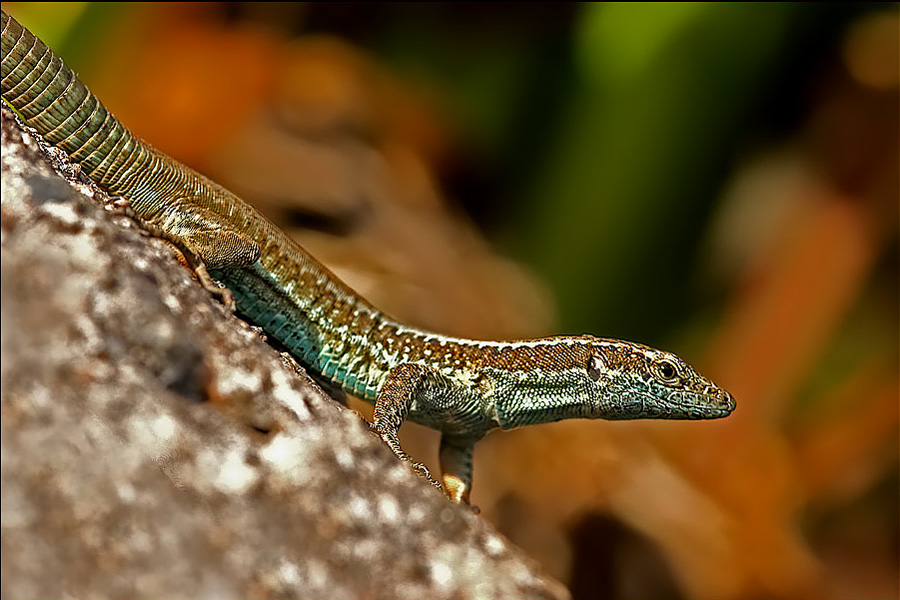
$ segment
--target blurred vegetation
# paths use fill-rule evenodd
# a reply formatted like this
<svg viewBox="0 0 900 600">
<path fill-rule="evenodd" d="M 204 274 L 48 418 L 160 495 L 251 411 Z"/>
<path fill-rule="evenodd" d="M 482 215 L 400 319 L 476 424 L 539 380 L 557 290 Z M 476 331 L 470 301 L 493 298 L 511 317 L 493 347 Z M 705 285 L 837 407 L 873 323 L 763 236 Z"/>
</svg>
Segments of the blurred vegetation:
<svg viewBox="0 0 900 600">
<path fill-rule="evenodd" d="M 320 104 L 346 99 L 336 117 L 302 133 L 305 145 L 336 139 L 332 149 L 363 141 L 390 165 L 393 182 L 431 182 L 450 205 L 476 222 L 499 251 L 527 265 L 551 291 L 557 322 L 551 328 L 536 309 L 484 298 L 491 286 L 477 287 L 473 306 L 456 299 L 459 313 L 483 311 L 483 320 L 458 327 L 493 333 L 490 322 L 535 323 L 538 330 L 624 337 L 677 350 L 736 395 L 739 409 L 728 420 L 707 425 L 563 423 L 487 439 L 476 463 L 475 499 L 500 529 L 572 586 L 575 597 L 898 597 L 898 394 L 900 275 L 898 236 L 898 77 L 898 5 L 859 3 L 476 4 L 356 3 L 170 5 L 5 3 L 3 7 L 56 48 L 128 125 L 178 158 L 215 172 L 213 156 L 256 107 L 281 106 L 276 88 L 289 60 L 325 65 Z M 467 287 L 469 280 L 423 250 L 401 248 L 407 262 L 387 286 L 398 295 L 414 270 Z M 323 36 L 346 45 L 311 58 L 279 45 Z M 387 253 L 400 248 L 407 220 L 376 244 Z M 443 253 L 453 255 L 458 239 L 423 225 Z M 509 296 L 540 294 L 495 278 Z M 413 306 L 410 318 L 450 326 Z M 178 30 L 178 42 L 166 47 L 163 24 Z M 422 163 L 396 162 L 398 146 Z M 238 188 L 227 168 L 212 176 Z M 433 306 L 452 295 L 444 290 L 422 305 Z M 413 204 L 398 191 L 412 187 L 393 186 L 398 204 Z M 247 157 L 250 146 L 244 141 L 231 149 Z"/>
<path fill-rule="evenodd" d="M 801 99 L 811 70 L 833 48 L 847 23 L 875 7 L 865 4 L 821 5 L 798 3 L 674 3 L 655 5 L 623 4 L 545 5 L 480 7 L 456 4 L 432 6 L 382 5 L 365 9 L 361 16 L 346 8 L 312 19 L 311 27 L 351 34 L 410 80 L 422 82 L 439 91 L 459 129 L 476 180 L 448 181 L 451 196 L 503 240 L 506 249 L 534 266 L 554 290 L 563 332 L 599 331 L 657 342 L 696 305 L 699 292 L 700 245 L 713 206 L 735 162 L 754 147 L 799 125 Z M 674 264 L 672 254 L 688 259 Z"/>
<path fill-rule="evenodd" d="M 723 288 L 703 284 L 703 242 L 715 204 L 735 165 L 761 145 L 780 139 L 800 127 L 817 71 L 837 48 L 849 22 L 884 5 L 865 3 L 806 3 L 526 4 L 511 9 L 504 4 L 330 3 L 297 5 L 292 8 L 240 4 L 222 6 L 224 20 L 252 19 L 292 35 L 326 33 L 341 36 L 372 52 L 402 78 L 439 98 L 458 150 L 441 166 L 444 188 L 510 253 L 533 266 L 554 291 L 562 333 L 597 331 L 659 343 L 699 304 L 718 300 Z M 35 30 L 78 67 L 99 51 L 98 37 L 129 9 L 127 4 L 101 3 L 20 3 Z"/>
</svg>

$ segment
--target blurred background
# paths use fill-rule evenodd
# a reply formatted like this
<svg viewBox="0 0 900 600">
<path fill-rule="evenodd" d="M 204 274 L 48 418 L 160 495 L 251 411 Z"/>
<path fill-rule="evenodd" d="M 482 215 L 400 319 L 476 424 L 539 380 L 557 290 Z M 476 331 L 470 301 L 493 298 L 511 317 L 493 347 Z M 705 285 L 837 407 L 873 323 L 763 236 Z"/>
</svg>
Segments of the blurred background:
<svg viewBox="0 0 900 600">
<path fill-rule="evenodd" d="M 491 435 L 477 447 L 473 501 L 494 525 L 582 598 L 898 598 L 900 523 L 898 444 L 900 256 L 898 237 L 900 26 L 897 3 L 470 4 L 292 3 L 131 4 L 9 2 L 3 8 L 53 47 L 121 120 L 139 135 L 254 203 L 355 288 L 396 318 L 448 334 L 498 339 L 576 332 L 629 339 L 675 351 L 734 394 L 739 406 L 730 418 L 713 422 L 566 422 Z M 435 464 L 437 438 L 428 430 L 407 424 L 403 443 L 415 458 Z"/>
</svg>

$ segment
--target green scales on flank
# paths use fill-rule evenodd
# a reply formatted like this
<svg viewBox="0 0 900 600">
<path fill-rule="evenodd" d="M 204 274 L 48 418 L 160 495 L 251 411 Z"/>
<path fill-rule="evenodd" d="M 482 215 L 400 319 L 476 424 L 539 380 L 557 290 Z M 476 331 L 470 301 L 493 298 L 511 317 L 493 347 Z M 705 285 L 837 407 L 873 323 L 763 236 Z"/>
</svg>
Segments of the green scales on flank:
<svg viewBox="0 0 900 600">
<path fill-rule="evenodd" d="M 457 502 L 469 500 L 473 445 L 489 431 L 574 418 L 631 419 L 710 419 L 728 416 L 736 406 L 732 397 L 673 354 L 625 341 L 582 336 L 499 342 L 452 338 L 402 325 L 371 305 L 243 200 L 203 176 L 147 145 L 116 120 L 54 52 L 4 12 L 2 16 L 2 97 L 51 143 L 67 152 L 86 174 L 111 194 L 126 198 L 135 214 L 151 230 L 192 254 L 202 281 L 207 271 L 226 286 L 225 299 L 277 340 L 310 369 L 350 393 L 375 404 L 373 428 L 400 459 L 411 461 L 399 444 L 398 429 L 407 418 L 440 431 L 441 480 L 448 495 Z M 417 471 L 438 486 L 423 465 L 412 463 Z"/>
</svg>

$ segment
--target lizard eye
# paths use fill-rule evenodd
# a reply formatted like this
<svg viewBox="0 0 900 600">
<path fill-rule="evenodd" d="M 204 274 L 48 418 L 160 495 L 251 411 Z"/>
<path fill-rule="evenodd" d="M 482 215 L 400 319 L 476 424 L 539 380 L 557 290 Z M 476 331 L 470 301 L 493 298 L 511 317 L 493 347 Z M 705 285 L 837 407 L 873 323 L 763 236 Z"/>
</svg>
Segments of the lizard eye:
<svg viewBox="0 0 900 600">
<path fill-rule="evenodd" d="M 678 373 L 677 367 L 669 360 L 665 359 L 656 363 L 656 369 L 658 373 L 663 380 L 671 382 L 677 379 Z"/>
<path fill-rule="evenodd" d="M 601 377 L 605 368 L 606 368 L 603 359 L 598 356 L 591 354 L 587 367 L 587 374 L 594 382 L 598 381 Z"/>
</svg>

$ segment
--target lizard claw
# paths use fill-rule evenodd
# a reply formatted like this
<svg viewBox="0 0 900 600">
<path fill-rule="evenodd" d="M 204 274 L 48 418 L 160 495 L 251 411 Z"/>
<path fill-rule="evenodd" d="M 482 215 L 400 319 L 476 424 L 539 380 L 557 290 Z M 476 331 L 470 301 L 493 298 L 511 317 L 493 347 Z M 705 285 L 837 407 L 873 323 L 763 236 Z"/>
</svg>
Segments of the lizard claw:
<svg viewBox="0 0 900 600">
<path fill-rule="evenodd" d="M 436 480 L 431 476 L 430 471 L 424 464 L 417 462 L 413 462 L 408 456 L 403 460 L 408 463 L 415 473 L 421 477 L 425 478 L 431 485 L 439 489 L 443 489 L 441 483 Z"/>
</svg>

